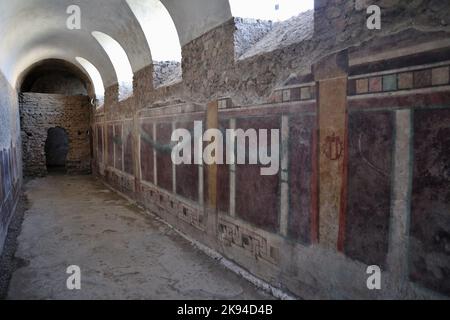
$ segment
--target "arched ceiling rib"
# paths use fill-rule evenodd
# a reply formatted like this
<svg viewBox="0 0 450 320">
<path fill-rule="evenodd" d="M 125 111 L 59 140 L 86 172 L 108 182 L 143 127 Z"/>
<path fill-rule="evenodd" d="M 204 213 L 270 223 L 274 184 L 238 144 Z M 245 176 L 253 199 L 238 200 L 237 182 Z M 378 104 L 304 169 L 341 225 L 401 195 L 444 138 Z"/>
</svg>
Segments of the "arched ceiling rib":
<svg viewBox="0 0 450 320">
<path fill-rule="evenodd" d="M 33 65 L 24 72 L 22 77 L 18 80 L 18 86 L 21 92 L 40 92 L 45 93 L 47 89 L 50 93 L 53 89 L 64 91 L 69 88 L 63 86 L 59 87 L 59 83 L 55 86 L 55 77 L 59 80 L 66 80 L 63 78 L 68 78 L 73 83 L 77 83 L 82 85 L 89 95 L 94 95 L 94 90 L 92 82 L 84 70 L 73 64 L 66 61 L 55 59 L 50 59 L 48 60 L 43 60 Z M 74 91 L 78 91 L 77 94 L 84 94 L 80 86 Z M 39 90 L 45 90 L 43 91 L 32 91 L 37 82 Z M 49 84 L 45 81 L 50 80 Z M 46 77 L 50 75 L 50 79 Z"/>
<path fill-rule="evenodd" d="M 76 59 L 80 65 L 81 65 L 85 72 L 87 72 L 89 76 L 95 92 L 96 98 L 99 101 L 100 105 L 103 104 L 104 100 L 105 89 L 104 85 L 103 80 L 100 73 L 96 67 L 89 61 L 82 57 L 76 57 Z"/>
<path fill-rule="evenodd" d="M 171 15 L 177 28 L 182 46 L 199 37 L 207 31 L 212 29 L 231 19 L 232 16 L 230 6 L 228 0 L 161 0 Z"/>
<path fill-rule="evenodd" d="M 132 93 L 133 89 L 133 71 L 130 63 L 126 53 L 119 43 L 114 39 L 108 35 L 98 31 L 94 31 L 92 34 L 101 45 L 104 49 L 104 50 L 108 55 L 112 63 L 116 73 L 118 81 L 119 87 L 119 99 L 126 98 Z"/>
<path fill-rule="evenodd" d="M 0 68 L 13 86 L 21 73 L 36 62 L 45 59 L 61 59 L 79 65 L 75 57 L 82 57 L 90 61 L 100 72 L 106 87 L 118 82 L 113 66 L 107 55 L 99 44 L 92 36 L 92 31 L 100 31 L 117 40 L 126 52 L 134 73 L 151 64 L 152 60 L 146 37 L 139 23 L 125 0 L 16 0 L 12 1 L 0 0 Z M 231 18 L 231 11 L 227 0 L 162 0 L 175 23 L 182 46 L 187 43 Z M 81 9 L 81 30 L 70 30 L 65 26 L 69 16 L 66 12 L 69 5 L 78 5 Z"/>
</svg>

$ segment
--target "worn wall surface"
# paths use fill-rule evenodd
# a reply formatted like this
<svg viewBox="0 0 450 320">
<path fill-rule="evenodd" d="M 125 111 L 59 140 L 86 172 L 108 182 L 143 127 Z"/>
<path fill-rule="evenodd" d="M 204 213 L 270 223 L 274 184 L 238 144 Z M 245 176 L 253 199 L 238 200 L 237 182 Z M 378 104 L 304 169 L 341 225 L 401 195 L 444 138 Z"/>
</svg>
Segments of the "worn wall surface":
<svg viewBox="0 0 450 320">
<path fill-rule="evenodd" d="M 232 19 L 183 46 L 182 82 L 157 88 L 152 86 L 153 65 L 134 74 L 134 95 L 125 101 L 117 102 L 117 87 L 108 87 L 105 103 L 95 114 L 95 172 L 104 180 L 191 237 L 214 249 L 271 284 L 304 298 L 442 298 L 448 296 L 449 280 L 448 225 L 447 166 L 448 153 L 447 142 L 450 77 L 448 16 L 443 14 L 450 4 L 440 1 L 378 1 L 387 14 L 381 31 L 369 31 L 366 27 L 365 1 L 316 1 L 316 10 L 302 15 L 278 26 Z M 176 127 L 192 130 L 193 120 L 202 120 L 205 126 L 214 123 L 220 129 L 233 128 L 280 129 L 280 171 L 273 176 L 261 177 L 258 166 L 242 165 L 173 165 L 170 158 L 170 134 Z M 367 290 L 368 265 L 378 265 L 382 270 L 382 290 Z M 256 30 L 254 37 L 248 36 L 251 28 Z"/>
<path fill-rule="evenodd" d="M 24 175 L 29 176 L 41 176 L 47 173 L 45 149 L 45 144 L 49 129 L 57 127 L 61 127 L 67 131 L 69 138 L 69 152 L 67 158 L 66 167 L 69 173 L 85 174 L 90 172 L 91 161 L 90 140 L 90 125 L 91 105 L 88 97 L 84 96 L 68 96 L 49 94 L 27 93 L 20 93 L 20 108 L 21 128 L 24 159 Z"/>
<path fill-rule="evenodd" d="M 21 143 L 20 138 L 18 100 L 17 93 L 9 84 L 0 72 L 0 254 L 2 250 L 9 222 L 15 210 L 17 204 L 22 178 L 21 153 Z"/>
<path fill-rule="evenodd" d="M 412 198 L 411 242 L 412 262 L 411 279 L 430 287 L 437 288 L 446 294 L 450 294 L 450 200 L 450 110 L 446 110 L 417 110 L 414 114 L 414 125 L 415 131 L 414 142 L 414 155 L 415 159 Z"/>
</svg>

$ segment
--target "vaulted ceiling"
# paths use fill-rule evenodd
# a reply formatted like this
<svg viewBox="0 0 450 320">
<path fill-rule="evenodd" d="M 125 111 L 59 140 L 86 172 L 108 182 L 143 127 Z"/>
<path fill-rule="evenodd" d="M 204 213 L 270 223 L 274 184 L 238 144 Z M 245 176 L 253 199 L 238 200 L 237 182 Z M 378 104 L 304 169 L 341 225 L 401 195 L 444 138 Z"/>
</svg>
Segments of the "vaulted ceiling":
<svg viewBox="0 0 450 320">
<path fill-rule="evenodd" d="M 138 71 L 152 62 L 151 52 L 140 24 L 126 0 L 0 0 L 0 69 L 15 88 L 18 84 L 18 80 L 24 72 L 37 62 L 49 59 L 61 59 L 81 67 L 76 58 L 81 57 L 87 60 L 98 69 L 103 80 L 105 87 L 117 83 L 117 75 L 110 58 L 100 43 L 93 37 L 92 32 L 96 31 L 106 34 L 118 42 L 127 54 L 133 72 Z M 231 18 L 231 12 L 228 0 L 161 0 L 172 18 L 177 30 L 181 46 L 187 43 Z M 81 9 L 81 30 L 69 30 L 66 25 L 68 17 L 67 8 L 72 5 L 78 5 Z M 143 2 L 156 0 L 133 0 Z M 163 28 L 159 32 L 165 32 Z"/>
</svg>

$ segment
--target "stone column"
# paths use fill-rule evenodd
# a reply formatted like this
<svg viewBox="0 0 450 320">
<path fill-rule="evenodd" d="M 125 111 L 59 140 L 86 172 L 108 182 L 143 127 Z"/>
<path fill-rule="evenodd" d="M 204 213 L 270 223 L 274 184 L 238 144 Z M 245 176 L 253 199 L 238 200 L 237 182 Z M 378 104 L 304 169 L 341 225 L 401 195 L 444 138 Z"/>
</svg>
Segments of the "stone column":
<svg viewBox="0 0 450 320">
<path fill-rule="evenodd" d="M 318 108 L 318 123 L 319 137 L 318 141 L 319 155 L 319 192 L 319 243 L 330 250 L 343 249 L 343 231 L 345 214 L 347 169 L 346 159 L 347 155 L 347 103 L 348 59 L 347 52 L 342 52 L 325 58 L 314 65 L 314 73 L 317 84 L 318 92 L 317 104 Z"/>
</svg>

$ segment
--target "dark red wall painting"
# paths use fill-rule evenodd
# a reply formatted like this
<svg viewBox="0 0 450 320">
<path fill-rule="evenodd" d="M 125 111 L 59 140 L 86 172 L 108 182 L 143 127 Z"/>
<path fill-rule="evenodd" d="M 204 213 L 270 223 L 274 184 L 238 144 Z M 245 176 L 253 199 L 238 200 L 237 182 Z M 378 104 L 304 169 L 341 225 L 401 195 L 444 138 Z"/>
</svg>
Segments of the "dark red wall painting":
<svg viewBox="0 0 450 320">
<path fill-rule="evenodd" d="M 154 183 L 154 150 L 153 146 L 154 142 L 153 131 L 153 123 L 147 121 L 142 123 L 141 127 L 140 138 L 141 139 L 140 144 L 141 168 L 142 180 L 147 182 Z"/>
<path fill-rule="evenodd" d="M 113 140 L 114 144 L 114 159 L 115 159 L 114 163 L 114 167 L 118 170 L 122 171 L 123 169 L 123 146 L 124 142 L 122 128 L 122 124 L 116 124 L 114 127 L 114 136 Z"/>
<path fill-rule="evenodd" d="M 194 141 L 193 137 L 194 123 L 193 121 L 188 121 L 176 124 L 178 129 L 185 129 L 191 132 L 192 139 L 191 144 L 191 164 L 182 164 L 176 166 L 176 179 L 177 183 L 176 190 L 177 194 L 183 197 L 193 201 L 198 201 L 199 195 L 199 165 L 193 164 L 194 154 Z"/>
<path fill-rule="evenodd" d="M 167 122 L 165 123 L 157 123 L 157 137 L 156 141 L 157 161 L 157 176 L 158 186 L 159 186 L 167 191 L 173 192 L 173 168 L 172 164 L 170 144 L 171 144 L 172 126 L 172 122 Z"/>
<path fill-rule="evenodd" d="M 450 109 L 435 110 L 415 110 L 414 115 L 414 167 L 413 186 L 411 204 L 411 236 L 410 240 L 411 266 L 411 279 L 427 287 L 446 294 L 450 295 Z"/>
<path fill-rule="evenodd" d="M 314 135 L 316 127 L 316 116 L 292 116 L 289 120 L 290 129 L 289 132 L 289 212 L 288 235 L 289 237 L 299 241 L 304 244 L 310 244 L 312 233 L 313 195 L 313 181 L 314 177 L 313 166 L 313 161 L 318 161 L 313 152 Z"/>
<path fill-rule="evenodd" d="M 346 218 L 344 250 L 347 256 L 370 265 L 374 264 L 385 267 L 389 238 L 389 225 L 391 200 L 391 178 L 393 155 L 394 133 L 393 129 L 394 121 L 393 112 L 356 112 L 349 115 L 349 147 L 347 210 Z"/>
<path fill-rule="evenodd" d="M 124 124 L 124 171 L 128 174 L 133 175 L 134 173 L 134 167 L 133 146 L 133 123 L 129 121 Z"/>
<path fill-rule="evenodd" d="M 237 216 L 250 223 L 260 228 L 273 232 L 277 232 L 279 228 L 279 205 L 280 183 L 279 175 L 265 176 L 261 176 L 261 165 L 236 165 L 236 212 Z M 247 130 L 252 128 L 257 130 L 261 129 L 265 129 L 269 130 L 269 149 L 270 147 L 270 129 L 276 129 L 280 130 L 281 124 L 281 117 L 255 117 L 253 118 L 242 118 L 237 120 L 237 129 Z"/>
</svg>

